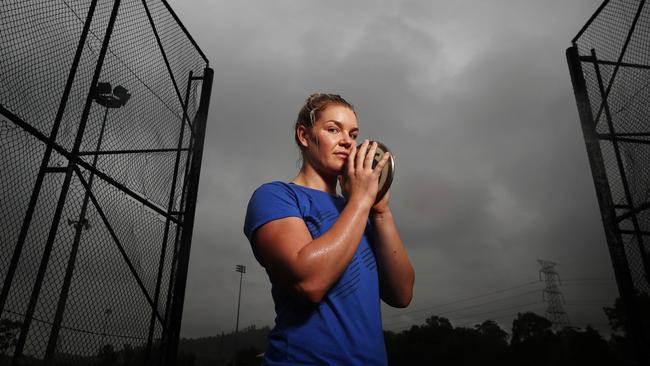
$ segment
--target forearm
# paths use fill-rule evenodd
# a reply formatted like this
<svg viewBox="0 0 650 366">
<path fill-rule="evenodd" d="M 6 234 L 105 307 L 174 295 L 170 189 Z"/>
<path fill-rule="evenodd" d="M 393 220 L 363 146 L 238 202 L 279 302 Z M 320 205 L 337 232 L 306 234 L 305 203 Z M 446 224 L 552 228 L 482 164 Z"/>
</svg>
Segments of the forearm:
<svg viewBox="0 0 650 366">
<path fill-rule="evenodd" d="M 370 206 L 366 203 L 350 200 L 337 220 L 328 231 L 302 248 L 296 255 L 295 260 L 297 272 L 297 279 L 295 287 L 311 301 L 318 302 L 326 294 L 329 289 L 339 278 L 352 259 L 360 242 L 365 229 L 370 210 Z"/>
<path fill-rule="evenodd" d="M 386 210 L 385 212 L 372 215 L 372 222 L 375 229 L 375 254 L 378 265 L 380 285 L 383 300 L 388 304 L 395 307 L 405 307 L 411 302 L 414 279 L 414 271 L 409 259 L 407 253 L 396 226 L 391 210 Z"/>
</svg>

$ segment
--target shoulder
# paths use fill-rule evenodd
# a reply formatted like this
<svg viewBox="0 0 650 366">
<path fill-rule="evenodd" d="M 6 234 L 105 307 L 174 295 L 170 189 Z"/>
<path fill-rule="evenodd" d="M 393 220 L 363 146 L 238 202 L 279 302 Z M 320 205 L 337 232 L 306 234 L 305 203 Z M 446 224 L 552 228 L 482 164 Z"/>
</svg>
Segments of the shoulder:
<svg viewBox="0 0 650 366">
<path fill-rule="evenodd" d="M 279 181 L 274 181 L 272 182 L 264 183 L 254 191 L 249 202 L 248 208 L 250 209 L 258 204 L 264 204 L 271 203 L 274 201 L 278 201 L 287 203 L 292 202 L 297 202 L 298 198 L 296 192 L 291 188 L 290 184 Z"/>
<path fill-rule="evenodd" d="M 292 216 L 301 217 L 300 200 L 296 193 L 289 184 L 278 181 L 263 184 L 254 191 L 248 203 L 245 220 L 244 231 L 249 240 L 253 232 L 262 225 L 270 221 L 281 218 Z"/>
<path fill-rule="evenodd" d="M 273 182 L 268 182 L 261 185 L 254 191 L 253 195 L 257 194 L 282 193 L 292 193 L 293 191 L 290 186 L 290 184 L 280 181 L 271 181 Z"/>
</svg>

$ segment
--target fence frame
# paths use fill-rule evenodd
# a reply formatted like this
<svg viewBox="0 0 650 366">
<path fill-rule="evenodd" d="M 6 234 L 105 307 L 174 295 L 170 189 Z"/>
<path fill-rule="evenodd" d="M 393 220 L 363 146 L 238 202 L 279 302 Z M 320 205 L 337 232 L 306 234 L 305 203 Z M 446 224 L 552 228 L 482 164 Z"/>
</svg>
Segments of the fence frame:
<svg viewBox="0 0 650 366">
<path fill-rule="evenodd" d="M 147 364 L 176 365 L 178 346 L 187 276 L 206 126 L 213 79 L 213 72 L 204 54 L 166 1 L 161 2 L 180 28 L 191 45 L 206 63 L 201 76 L 195 76 L 191 70 L 188 76 L 185 94 L 182 98 L 159 34 L 146 2 L 142 0 L 151 27 L 182 109 L 181 125 L 176 148 L 119 150 L 100 151 L 108 110 L 107 105 L 95 151 L 80 151 L 86 125 L 92 105 L 96 100 L 96 92 L 103 65 L 120 7 L 121 0 L 112 0 L 112 8 L 91 81 L 88 90 L 73 146 L 70 150 L 55 141 L 64 115 L 97 7 L 98 0 L 91 0 L 53 124 L 48 136 L 6 107 L 0 99 L 0 115 L 43 144 L 45 148 L 17 240 L 14 246 L 9 266 L 0 291 L 0 314 L 4 311 L 11 290 L 46 174 L 64 174 L 57 201 L 35 280 L 32 287 L 27 308 L 14 349 L 12 360 L 13 365 L 21 365 L 25 345 L 38 301 L 68 194 L 72 179 L 76 177 L 84 188 L 84 198 L 75 227 L 74 238 L 65 267 L 65 273 L 46 347 L 43 364 L 50 365 L 54 363 L 59 335 L 63 320 L 82 234 L 82 224 L 89 204 L 95 208 L 130 272 L 151 308 L 145 353 Z M 163 217 L 165 221 L 163 236 L 157 268 L 154 295 L 149 294 L 92 189 L 94 179 L 100 179 Z M 100 155 L 150 153 L 174 151 L 173 178 L 169 192 L 166 210 L 147 199 L 97 168 L 97 160 Z M 171 261 L 166 299 L 160 299 L 164 265 L 166 257 L 168 239 L 171 235 L 175 238 Z M 196 81 L 201 83 L 200 101 L 193 122 L 187 112 L 191 87 Z M 179 211 L 174 211 L 174 201 L 182 153 L 186 153 L 183 183 Z M 152 359 L 155 326 L 157 322 L 162 326 L 161 357 L 156 360 Z M 49 166 L 53 151 L 68 159 L 67 167 Z M 183 147 L 185 124 L 189 127 L 190 139 L 189 147 Z M 161 315 L 158 304 L 164 300 L 166 310 Z M 92 164 L 81 158 L 92 155 Z M 176 226 L 175 234 L 170 233 L 172 223 Z M 89 172 L 89 178 L 85 178 L 81 169 Z"/>
<path fill-rule="evenodd" d="M 650 69 L 650 65 L 645 65 L 622 62 L 638 21 L 645 4 L 645 0 L 641 0 L 627 33 L 619 55 L 616 61 L 599 59 L 593 47 L 588 55 L 580 55 L 577 41 L 611 1 L 605 0 L 572 40 L 572 46 L 566 50 L 566 56 L 591 170 L 610 256 L 612 263 L 620 296 L 626 316 L 625 329 L 634 346 L 636 361 L 640 364 L 650 364 L 650 353 L 646 347 L 650 342 L 650 329 L 642 324 L 642 309 L 634 283 L 622 235 L 632 235 L 640 253 L 646 284 L 650 284 L 650 262 L 644 248 L 644 240 L 650 240 L 650 232 L 643 231 L 640 227 L 637 215 L 650 208 L 650 201 L 635 208 L 619 144 L 620 142 L 640 144 L 650 144 L 650 140 L 642 139 L 650 136 L 650 132 L 626 133 L 617 132 L 609 107 L 608 99 L 619 70 L 624 69 Z M 623 187 L 625 203 L 615 205 L 601 148 L 601 143 L 609 143 L 613 148 L 616 161 L 616 167 Z M 596 116 L 593 113 L 583 66 L 593 67 L 597 79 L 598 93 L 601 99 Z M 600 65 L 615 66 L 607 86 L 603 81 Z M 603 113 L 609 133 L 599 133 L 596 128 L 596 123 L 601 120 Z M 626 218 L 632 222 L 633 230 L 624 229 L 619 226 Z M 617 215 L 617 210 L 625 212 Z"/>
</svg>

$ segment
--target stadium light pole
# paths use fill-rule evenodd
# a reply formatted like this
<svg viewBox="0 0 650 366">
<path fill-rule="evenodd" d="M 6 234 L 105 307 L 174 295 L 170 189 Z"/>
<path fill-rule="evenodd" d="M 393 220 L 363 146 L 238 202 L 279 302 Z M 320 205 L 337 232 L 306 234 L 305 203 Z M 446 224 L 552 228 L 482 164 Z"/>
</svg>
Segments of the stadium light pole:
<svg viewBox="0 0 650 366">
<path fill-rule="evenodd" d="M 237 354 L 239 347 L 239 337 L 238 333 L 239 319 L 240 310 L 241 292 L 243 275 L 246 271 L 246 267 L 243 265 L 236 265 L 236 272 L 240 272 L 240 280 L 239 291 L 238 302 L 236 322 L 235 337 L 235 345 L 234 366 L 238 365 Z"/>
<path fill-rule="evenodd" d="M 68 225 L 75 227 L 75 234 L 68 259 L 66 271 L 61 289 L 44 359 L 44 364 L 48 365 L 52 364 L 67 302 L 71 283 L 83 229 L 87 230 L 92 226 L 86 216 L 87 210 L 89 203 L 89 191 L 93 184 L 94 178 L 94 174 L 91 170 L 88 182 L 88 189 L 85 193 L 79 215 L 76 221 L 68 218 Z M 100 105 L 106 107 L 96 146 L 92 163 L 92 167 L 96 168 L 99 153 L 101 148 L 109 108 L 110 109 L 116 109 L 124 106 L 131 97 L 126 88 L 120 85 L 112 89 L 110 83 L 102 82 L 98 82 L 93 91 L 93 99 Z"/>
<path fill-rule="evenodd" d="M 237 313 L 236 326 L 235 333 L 238 333 L 239 318 L 240 310 L 241 292 L 243 275 L 246 271 L 246 267 L 243 265 L 236 265 L 236 272 L 240 272 L 240 282 L 239 289 L 238 304 Z"/>
</svg>

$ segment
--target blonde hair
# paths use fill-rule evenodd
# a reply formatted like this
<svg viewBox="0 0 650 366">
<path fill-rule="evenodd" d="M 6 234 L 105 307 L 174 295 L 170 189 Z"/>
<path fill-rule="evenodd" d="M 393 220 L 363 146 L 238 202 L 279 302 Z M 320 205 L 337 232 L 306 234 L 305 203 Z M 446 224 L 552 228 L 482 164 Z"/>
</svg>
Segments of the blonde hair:
<svg viewBox="0 0 650 366">
<path fill-rule="evenodd" d="M 294 138 L 298 146 L 302 152 L 303 148 L 298 137 L 298 130 L 299 126 L 304 126 L 308 131 L 312 128 L 322 112 L 330 105 L 339 105 L 349 108 L 356 116 L 356 112 L 353 105 L 337 94 L 315 93 L 309 96 L 300 110 L 294 127 Z"/>
</svg>

